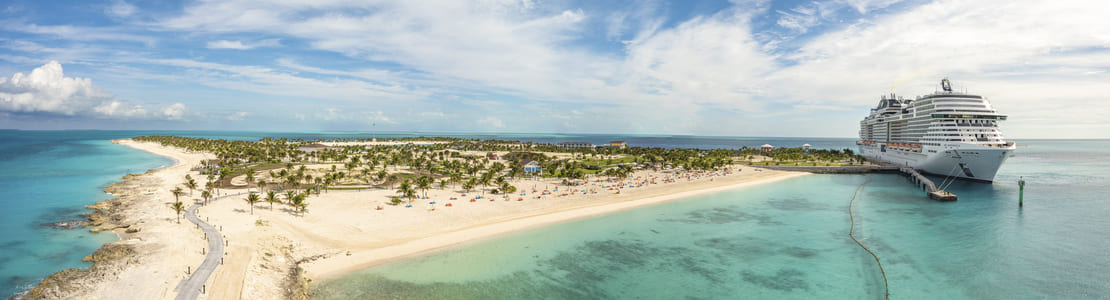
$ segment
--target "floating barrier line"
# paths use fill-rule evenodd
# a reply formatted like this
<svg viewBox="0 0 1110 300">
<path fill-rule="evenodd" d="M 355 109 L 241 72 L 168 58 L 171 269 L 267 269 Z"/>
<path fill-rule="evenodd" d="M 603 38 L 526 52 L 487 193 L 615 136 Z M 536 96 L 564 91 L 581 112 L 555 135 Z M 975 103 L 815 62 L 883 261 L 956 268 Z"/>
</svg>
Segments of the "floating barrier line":
<svg viewBox="0 0 1110 300">
<path fill-rule="evenodd" d="M 857 244 L 871 255 L 875 260 L 883 277 L 885 293 L 883 298 L 889 300 L 889 286 L 885 272 L 885 271 L 879 259 L 876 254 L 854 237 L 854 217 L 852 209 L 854 202 L 858 195 L 859 191 L 861 191 L 864 186 L 872 181 L 872 177 L 868 176 L 866 181 L 859 186 L 854 193 L 849 205 L 848 209 L 851 223 L 849 235 Z"/>
</svg>

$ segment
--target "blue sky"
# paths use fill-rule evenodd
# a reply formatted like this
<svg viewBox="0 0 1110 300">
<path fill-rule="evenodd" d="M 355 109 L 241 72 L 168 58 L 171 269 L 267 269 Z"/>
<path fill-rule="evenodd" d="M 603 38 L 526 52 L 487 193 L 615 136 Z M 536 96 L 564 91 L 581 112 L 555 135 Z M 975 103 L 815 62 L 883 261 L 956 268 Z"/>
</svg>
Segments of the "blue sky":
<svg viewBox="0 0 1110 300">
<path fill-rule="evenodd" d="M 997 109 L 1011 118 L 1001 125 L 1007 136 L 1017 138 L 1110 138 L 1110 33 L 1109 4 L 1097 1 L 954 1 L 874 0 L 799 1 L 497 1 L 156 1 L 13 1 L 0 3 L 0 128 L 35 129 L 163 129 L 324 131 L 381 131 L 695 134 L 699 135 L 855 137 L 859 121 L 884 93 L 917 96 L 935 91 L 940 78 L 949 77 L 957 87 L 990 98 Z"/>
</svg>

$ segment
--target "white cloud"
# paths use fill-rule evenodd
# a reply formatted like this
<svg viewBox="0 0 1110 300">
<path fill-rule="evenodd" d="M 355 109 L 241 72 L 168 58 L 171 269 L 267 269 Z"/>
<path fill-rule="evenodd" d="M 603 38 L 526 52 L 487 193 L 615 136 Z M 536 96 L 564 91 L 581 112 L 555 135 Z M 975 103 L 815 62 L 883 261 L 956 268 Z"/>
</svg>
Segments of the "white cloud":
<svg viewBox="0 0 1110 300">
<path fill-rule="evenodd" d="M 230 49 L 243 50 L 250 49 L 251 47 L 244 45 L 239 41 L 234 41 L 221 40 L 217 41 L 211 41 L 207 43 L 207 48 L 212 49 Z"/>
<path fill-rule="evenodd" d="M 33 70 L 30 74 L 16 73 L 10 78 L 0 78 L 0 111 L 29 114 L 44 114 L 74 116 L 87 116 L 103 118 L 149 118 L 147 110 L 139 105 L 134 105 L 122 100 L 92 84 L 91 78 L 65 77 L 60 63 L 52 61 Z M 183 104 L 177 103 L 163 110 L 163 116 L 170 119 L 180 119 L 185 109 Z"/>
<path fill-rule="evenodd" d="M 423 111 L 425 112 L 420 112 L 418 115 L 424 118 L 437 119 L 441 119 L 447 116 L 441 111 Z"/>
<path fill-rule="evenodd" d="M 108 27 L 88 27 L 65 25 L 47 25 L 25 24 L 8 21 L 9 22 L 0 22 L 0 28 L 7 30 L 12 31 L 51 36 L 65 40 L 80 41 L 126 41 L 143 43 L 147 45 L 154 45 L 156 39 L 151 37 L 127 32 L 125 29 Z"/>
<path fill-rule="evenodd" d="M 230 114 L 224 118 L 227 120 L 238 121 L 244 120 L 247 117 L 253 114 L 249 112 L 244 112 L 240 111 L 242 112 L 237 112 Z"/>
<path fill-rule="evenodd" d="M 291 2 L 259 7 L 250 1 L 221 1 L 200 3 L 186 8 L 183 16 L 166 20 L 161 24 L 172 29 L 209 31 L 213 33 L 228 32 L 252 32 L 275 35 L 287 35 L 308 41 L 312 48 L 344 54 L 356 59 L 393 62 L 429 75 L 438 82 L 466 81 L 470 87 L 478 83 L 484 89 L 522 91 L 542 97 L 555 93 L 563 93 L 570 77 L 583 74 L 601 66 L 582 63 L 592 61 L 584 51 L 563 47 L 562 43 L 574 38 L 587 15 L 579 9 L 567 9 L 551 12 L 534 10 L 532 4 L 515 1 L 494 1 L 472 2 L 446 1 L 439 2 L 409 1 L 355 4 L 330 2 Z"/>
<path fill-rule="evenodd" d="M 218 40 L 208 42 L 206 47 L 209 49 L 223 49 L 246 50 L 261 47 L 276 47 L 281 45 L 279 39 L 266 39 L 264 40 L 260 40 L 256 42 L 245 44 L 241 41 Z"/>
<path fill-rule="evenodd" d="M 1068 82 L 1075 98 L 1086 99 L 1108 75 L 1110 35 L 1098 29 L 1110 26 L 1101 14 L 1106 4 L 1077 1 L 965 1 L 835 0 L 807 3 L 772 11 L 768 0 L 732 1 L 737 5 L 712 14 L 677 19 L 655 1 L 639 2 L 609 11 L 563 6 L 564 2 L 525 2 L 516 0 L 454 1 L 282 1 L 261 5 L 253 0 L 187 2 L 181 15 L 159 20 L 154 31 L 183 31 L 207 48 L 242 50 L 282 46 L 278 39 L 259 40 L 245 37 L 271 37 L 295 40 L 274 64 L 258 60 L 230 63 L 218 56 L 196 59 L 168 54 L 154 60 L 124 52 L 116 62 L 184 72 L 172 75 L 209 87 L 275 96 L 287 102 L 320 101 L 311 105 L 336 108 L 330 112 L 296 111 L 311 121 L 361 122 L 378 116 L 395 123 L 418 123 L 408 119 L 476 120 L 487 117 L 467 99 L 494 99 L 497 106 L 512 106 L 524 115 L 541 116 L 546 120 L 528 120 L 504 111 L 481 125 L 542 123 L 555 119 L 585 129 L 671 133 L 744 134 L 779 134 L 783 131 L 758 132 L 765 116 L 820 115 L 839 120 L 860 118 L 878 95 L 892 91 L 913 95 L 929 92 L 938 79 L 946 75 L 980 93 L 1020 105 L 1011 111 L 1015 117 L 1033 115 L 1028 109 L 1036 100 L 1059 94 L 1049 89 L 1026 89 L 1017 82 Z M 0 21 L 0 28 L 77 41 L 154 40 L 124 29 L 26 25 Z M 113 116 L 148 114 L 169 117 L 162 108 L 144 108 L 111 98 L 88 106 L 85 110 Z M 0 45 L 19 52 L 52 54 L 55 44 L 38 37 L 31 42 L 13 41 Z M 851 119 L 842 125 L 810 126 L 824 135 L 852 136 L 856 125 Z M 1075 108 L 1038 114 L 1059 124 L 1075 124 L 1064 113 Z M 112 60 L 99 57 L 63 61 L 94 63 Z M 330 54 L 318 55 L 322 50 L 346 56 L 329 62 Z M 853 10 L 864 15 L 856 20 L 841 20 L 842 14 L 856 16 Z M 25 61 L 29 58 L 0 54 L 0 59 Z M 446 116 L 427 115 L 418 111 L 448 111 Z M 1091 100 L 1092 112 L 1107 106 Z M 357 109 L 366 107 L 381 109 L 374 113 Z"/>
<path fill-rule="evenodd" d="M 0 109 L 8 111 L 32 113 L 39 112 L 54 113 L 66 115 L 74 115 L 105 103 L 110 103 L 115 99 L 114 95 L 108 93 L 93 85 L 89 78 L 74 78 L 64 77 L 62 67 L 57 61 L 52 61 L 34 70 L 29 74 L 17 73 L 9 79 L 0 77 Z"/>
<path fill-rule="evenodd" d="M 137 7 L 133 5 L 129 4 L 122 0 L 118 0 L 104 10 L 107 15 L 115 17 L 127 17 L 133 14 L 137 11 Z"/>
<path fill-rule="evenodd" d="M 820 22 L 820 17 L 818 14 L 815 3 L 810 5 L 801 5 L 794 8 L 789 12 L 785 11 L 778 11 L 779 17 L 777 24 L 781 26 L 804 34 L 809 28 L 818 25 Z"/>
<path fill-rule="evenodd" d="M 488 126 L 494 128 L 505 128 L 503 121 L 495 117 L 485 117 L 485 118 L 478 120 L 478 123 L 482 125 Z"/>
<path fill-rule="evenodd" d="M 387 113 L 380 110 L 374 111 L 367 111 L 361 110 L 355 111 L 331 107 L 314 114 L 314 119 L 319 120 L 342 124 L 352 124 L 369 125 L 377 123 L 384 124 L 398 124 L 398 121 L 394 119 L 393 114 Z M 297 117 L 303 120 L 306 119 L 302 114 L 297 114 Z"/>
<path fill-rule="evenodd" d="M 186 77 L 201 84 L 222 89 L 237 90 L 270 95 L 302 97 L 315 99 L 355 101 L 362 102 L 369 100 L 416 100 L 429 95 L 428 91 L 414 90 L 402 85 L 386 83 L 378 83 L 361 80 L 336 78 L 330 79 L 318 79 L 298 76 L 292 73 L 278 71 L 268 67 L 231 65 L 183 59 L 135 59 L 134 62 L 139 63 L 186 68 Z"/>
<path fill-rule="evenodd" d="M 869 12 L 873 10 L 882 9 L 894 4 L 898 3 L 904 0 L 840 0 L 850 6 L 856 9 L 859 13 L 864 14 Z"/>
<path fill-rule="evenodd" d="M 136 105 L 131 105 L 127 103 L 116 100 L 105 102 L 93 108 L 95 112 L 110 118 L 120 118 L 143 117 L 147 115 L 147 111 L 143 107 Z"/>
<path fill-rule="evenodd" d="M 167 119 L 174 120 L 180 120 L 185 113 L 185 105 L 181 103 L 176 103 L 164 108 L 161 112 L 163 116 Z"/>
</svg>

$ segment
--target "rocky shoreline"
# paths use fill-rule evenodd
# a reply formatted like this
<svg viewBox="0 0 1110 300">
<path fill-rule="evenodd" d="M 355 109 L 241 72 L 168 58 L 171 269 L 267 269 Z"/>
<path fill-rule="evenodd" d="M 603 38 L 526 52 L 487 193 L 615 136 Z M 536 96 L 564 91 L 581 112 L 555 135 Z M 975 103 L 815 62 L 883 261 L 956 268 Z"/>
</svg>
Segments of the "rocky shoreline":
<svg viewBox="0 0 1110 300">
<path fill-rule="evenodd" d="M 11 299 L 84 299 L 115 298 L 127 291 L 117 291 L 119 282 L 130 282 L 152 270 L 152 266 L 165 264 L 168 247 L 176 247 L 166 243 L 165 227 L 151 227 L 172 222 L 172 217 L 151 219 L 151 212 L 146 211 L 159 207 L 164 200 L 158 198 L 167 196 L 167 175 L 159 171 L 172 171 L 175 166 L 164 169 L 153 169 L 141 174 L 129 174 L 122 176 L 122 181 L 111 184 L 103 190 L 114 197 L 85 207 L 92 210 L 86 214 L 89 220 L 76 220 L 45 224 L 60 229 L 72 229 L 88 227 L 90 232 L 114 231 L 121 239 L 102 245 L 98 250 L 82 259 L 94 264 L 86 269 L 74 268 L 61 270 L 40 281 L 38 285 L 23 293 L 16 295 Z M 267 240 L 257 240 L 259 252 L 255 257 L 262 258 L 252 263 L 250 281 L 264 280 L 277 289 L 277 293 L 247 289 L 244 295 L 269 295 L 265 298 L 308 299 L 310 280 L 305 277 L 301 264 L 319 257 L 300 257 L 294 243 L 286 239 L 278 238 Z M 187 274 L 169 276 L 163 284 L 164 289 L 158 297 L 170 299 L 174 295 L 173 286 Z M 166 208 L 165 215 L 172 216 L 172 212 Z"/>
<path fill-rule="evenodd" d="M 141 258 L 137 255 L 145 246 L 142 237 L 133 234 L 142 231 L 135 224 L 135 220 L 129 220 L 126 215 L 132 203 L 150 199 L 142 194 L 140 187 L 159 184 L 160 180 L 153 176 L 148 176 L 156 170 L 149 170 L 143 174 L 129 174 L 122 177 L 123 181 L 107 186 L 104 191 L 116 197 L 86 207 L 93 210 L 87 214 L 89 218 L 86 225 L 91 226 L 90 232 L 99 232 L 107 230 L 115 230 L 120 237 L 119 241 L 107 243 L 93 253 L 85 257 L 84 261 L 93 262 L 92 266 L 87 269 L 74 268 L 61 270 L 45 278 L 36 286 L 24 293 L 13 297 L 13 299 L 47 299 L 70 298 L 88 298 L 93 286 L 100 282 L 114 279 L 116 275 L 130 266 L 141 263 Z"/>
</svg>

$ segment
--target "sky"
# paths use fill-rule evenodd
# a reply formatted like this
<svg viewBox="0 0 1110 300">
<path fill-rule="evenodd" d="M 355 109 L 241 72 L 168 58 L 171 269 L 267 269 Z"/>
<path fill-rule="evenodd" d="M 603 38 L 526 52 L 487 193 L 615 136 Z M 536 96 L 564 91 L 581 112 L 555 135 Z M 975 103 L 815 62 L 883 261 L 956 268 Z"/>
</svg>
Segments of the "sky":
<svg viewBox="0 0 1110 300">
<path fill-rule="evenodd" d="M 945 0 L 719 1 L 428 0 L 314 1 L 41 1 L 7 0 L 0 4 L 0 129 L 187 129 L 203 130 L 589 133 L 754 136 L 857 137 L 859 122 L 885 93 L 912 97 L 937 91 L 940 78 L 949 78 L 957 89 L 986 96 L 1000 113 L 1010 116 L 1000 127 L 1008 138 L 1110 138 L 1110 1 Z"/>
</svg>

